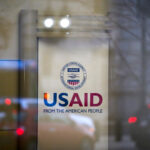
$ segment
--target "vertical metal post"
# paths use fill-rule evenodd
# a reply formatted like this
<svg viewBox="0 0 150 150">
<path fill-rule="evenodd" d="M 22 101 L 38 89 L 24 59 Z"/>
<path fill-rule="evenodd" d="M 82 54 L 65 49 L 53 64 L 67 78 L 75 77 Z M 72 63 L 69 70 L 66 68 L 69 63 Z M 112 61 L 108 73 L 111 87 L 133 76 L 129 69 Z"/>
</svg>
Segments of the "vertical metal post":
<svg viewBox="0 0 150 150">
<path fill-rule="evenodd" d="M 20 70 L 19 68 L 18 87 L 18 127 L 20 127 L 20 120 L 21 106 L 20 108 L 22 98 L 26 98 L 27 101 L 30 98 L 34 99 L 35 101 L 37 100 L 38 92 L 38 69 L 37 64 L 38 66 L 38 60 L 37 39 L 37 35 L 36 31 L 37 25 L 37 11 L 35 10 L 22 10 L 19 15 L 19 33 L 18 38 L 19 46 L 18 44 L 19 50 L 19 57 L 21 65 Z M 24 149 L 23 148 L 21 142 L 21 140 L 18 136 L 17 147 L 18 150 Z M 34 130 L 35 134 L 37 134 L 37 129 Z M 26 128 L 26 132 L 28 132 L 28 128 Z M 36 104 L 38 102 L 35 102 L 35 106 Z"/>
</svg>

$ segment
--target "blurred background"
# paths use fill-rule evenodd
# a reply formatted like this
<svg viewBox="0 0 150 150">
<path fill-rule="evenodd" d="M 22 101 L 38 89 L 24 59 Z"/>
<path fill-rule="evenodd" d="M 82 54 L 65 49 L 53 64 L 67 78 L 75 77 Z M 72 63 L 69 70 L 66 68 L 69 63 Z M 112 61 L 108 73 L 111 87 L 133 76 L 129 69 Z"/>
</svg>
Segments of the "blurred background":
<svg viewBox="0 0 150 150">
<path fill-rule="evenodd" d="M 0 149 L 7 150 L 37 149 L 37 134 L 38 103 L 37 98 L 38 94 L 37 77 L 38 72 L 37 53 L 33 50 L 37 49 L 37 43 L 29 38 L 35 39 L 37 37 L 47 37 L 49 38 L 58 37 L 61 42 L 63 38 L 71 37 L 92 38 L 107 37 L 109 44 L 109 87 L 108 110 L 108 134 L 105 135 L 99 126 L 100 122 L 90 117 L 82 119 L 83 116 L 66 116 L 62 117 L 54 116 L 44 119 L 50 123 L 50 126 L 57 126 L 60 134 L 64 135 L 68 131 L 74 133 L 76 128 L 84 130 L 87 133 L 97 131 L 90 137 L 96 139 L 92 142 L 85 140 L 81 145 L 80 149 L 88 149 L 103 150 L 107 148 L 106 143 L 108 143 L 108 149 L 123 150 L 150 150 L 149 140 L 150 136 L 150 114 L 149 73 L 150 75 L 149 66 L 149 49 L 150 31 L 149 27 L 150 9 L 150 0 L 77 0 L 46 0 L 40 1 L 30 0 L 12 0 L 11 2 L 7 0 L 1 0 L 0 3 Z M 75 16 L 76 21 L 73 27 L 61 30 L 57 27 L 52 30 L 49 26 L 47 30 L 41 25 L 42 19 L 50 15 L 61 17 L 66 15 Z M 77 137 L 85 134 L 79 132 Z M 85 120 L 83 124 L 79 120 Z M 56 149 L 54 146 L 48 149 Z M 84 33 L 79 32 L 81 28 Z M 28 13 L 24 11 L 19 12 L 26 9 Z M 59 129 L 64 129 L 64 133 Z M 23 27 L 28 30 L 22 30 Z M 68 148 L 73 150 L 73 147 Z M 56 147 L 59 149 L 63 147 Z"/>
</svg>

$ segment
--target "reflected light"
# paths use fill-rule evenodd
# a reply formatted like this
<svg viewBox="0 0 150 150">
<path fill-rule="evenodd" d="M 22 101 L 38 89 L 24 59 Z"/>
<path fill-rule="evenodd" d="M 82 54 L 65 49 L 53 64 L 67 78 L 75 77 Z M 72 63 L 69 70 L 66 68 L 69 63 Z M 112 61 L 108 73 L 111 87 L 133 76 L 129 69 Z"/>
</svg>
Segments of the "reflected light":
<svg viewBox="0 0 150 150">
<path fill-rule="evenodd" d="M 24 134 L 24 129 L 20 128 L 17 128 L 16 131 L 17 135 L 20 136 Z"/>
<path fill-rule="evenodd" d="M 44 21 L 44 26 L 47 28 L 52 28 L 54 24 L 54 20 L 51 18 L 46 18 Z"/>
<path fill-rule="evenodd" d="M 70 26 L 70 22 L 69 18 L 65 17 L 67 18 L 62 18 L 60 21 L 60 26 L 63 28 L 68 28 Z"/>
<path fill-rule="evenodd" d="M 89 128 L 89 131 L 93 133 L 95 130 L 94 128 Z"/>
<path fill-rule="evenodd" d="M 128 123 L 131 124 L 138 122 L 137 121 L 137 117 L 131 117 L 128 119 Z"/>
<path fill-rule="evenodd" d="M 9 106 L 10 104 L 11 106 L 11 99 L 7 98 L 5 100 L 5 104 Z"/>
<path fill-rule="evenodd" d="M 150 109 L 150 104 L 147 104 L 148 109 Z"/>
<path fill-rule="evenodd" d="M 17 110 L 13 109 L 15 110 L 12 110 L 12 112 L 15 116 L 17 114 Z"/>
</svg>

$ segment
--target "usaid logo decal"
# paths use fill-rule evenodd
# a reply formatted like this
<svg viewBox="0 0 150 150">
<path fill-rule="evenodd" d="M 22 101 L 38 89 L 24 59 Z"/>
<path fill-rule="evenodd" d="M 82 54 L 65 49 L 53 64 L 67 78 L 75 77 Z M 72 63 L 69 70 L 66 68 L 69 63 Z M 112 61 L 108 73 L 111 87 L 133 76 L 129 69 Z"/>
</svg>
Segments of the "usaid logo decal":
<svg viewBox="0 0 150 150">
<path fill-rule="evenodd" d="M 79 63 L 77 62 L 71 62 L 67 64 L 62 68 L 60 75 L 61 80 L 64 86 L 69 89 L 74 90 L 76 90 L 82 87 L 86 80 L 87 76 L 85 68 Z"/>
</svg>

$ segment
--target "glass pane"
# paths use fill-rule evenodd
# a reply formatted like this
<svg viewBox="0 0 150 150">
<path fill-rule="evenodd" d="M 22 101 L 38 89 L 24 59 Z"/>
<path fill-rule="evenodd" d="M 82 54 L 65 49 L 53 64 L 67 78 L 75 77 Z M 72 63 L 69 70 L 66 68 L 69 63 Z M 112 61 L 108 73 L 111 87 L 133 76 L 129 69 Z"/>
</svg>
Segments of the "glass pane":
<svg viewBox="0 0 150 150">
<path fill-rule="evenodd" d="M 16 149 L 17 139 L 16 134 L 16 130 L 18 122 L 18 100 L 17 98 L 18 94 L 17 90 L 18 88 L 17 79 L 19 64 L 20 62 L 16 60 L 0 60 L 0 149 L 4 149 L 7 150 L 12 149 L 12 150 Z"/>
<path fill-rule="evenodd" d="M 57 38 L 56 37 L 46 38 L 40 38 L 38 48 L 39 55 L 38 90 L 38 146 L 39 150 L 54 150 L 58 149 L 73 150 L 73 149 L 78 150 L 79 148 L 83 149 L 87 149 L 91 150 L 93 146 L 95 149 L 100 149 L 99 144 L 104 150 L 108 149 L 108 58 L 108 39 L 106 38 L 92 36 L 94 37 L 71 37 L 65 38 L 61 37 Z"/>
</svg>

